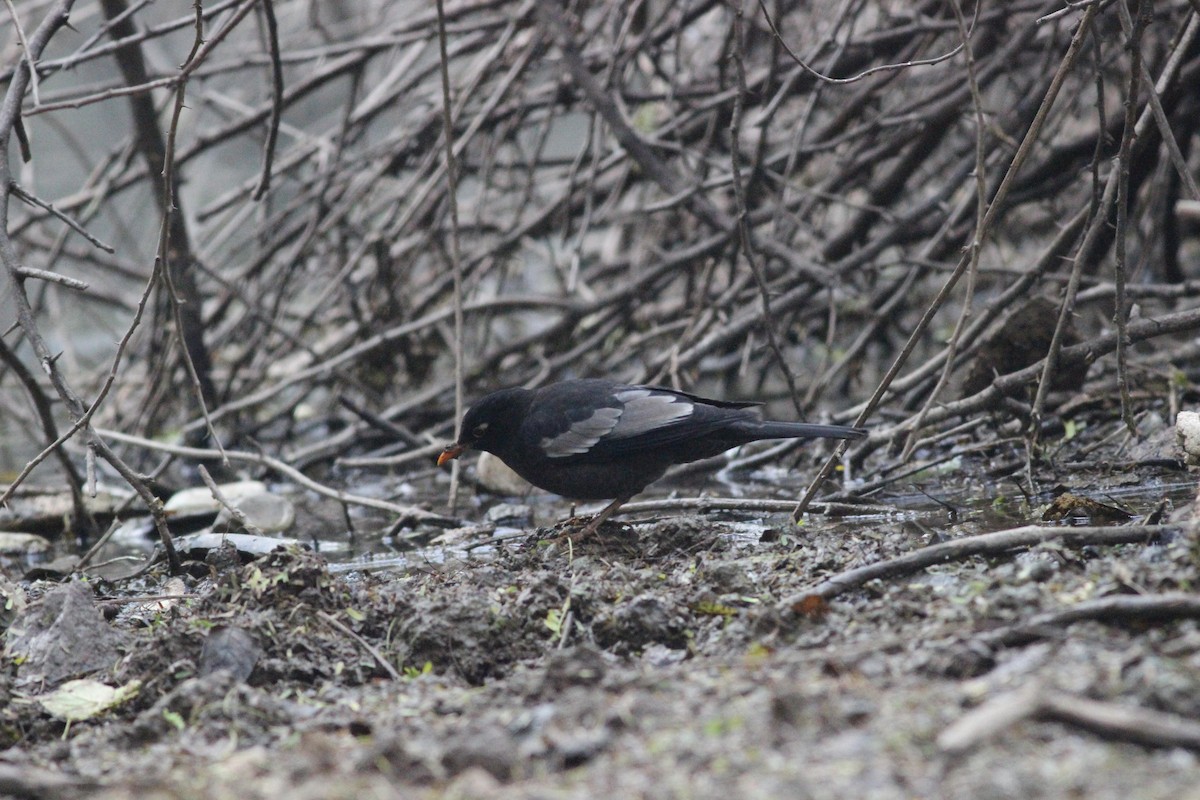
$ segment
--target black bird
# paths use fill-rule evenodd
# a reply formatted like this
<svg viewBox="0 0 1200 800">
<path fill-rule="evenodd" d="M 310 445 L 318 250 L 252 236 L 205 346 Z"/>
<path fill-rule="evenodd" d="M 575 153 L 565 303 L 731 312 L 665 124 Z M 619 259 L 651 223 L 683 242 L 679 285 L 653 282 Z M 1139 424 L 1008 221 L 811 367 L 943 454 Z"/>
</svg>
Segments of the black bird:
<svg viewBox="0 0 1200 800">
<path fill-rule="evenodd" d="M 613 499 L 581 532 L 587 536 L 622 505 L 664 474 L 670 466 L 712 457 L 737 446 L 763 439 L 810 438 L 858 439 L 867 435 L 863 428 L 763 420 L 751 408 L 758 403 L 714 400 L 661 387 L 619 384 L 605 379 L 567 380 L 534 390 L 517 387 L 497 391 L 480 398 L 464 416 L 458 441 L 444 449 L 436 461 L 440 466 L 471 448 L 492 453 L 534 486 L 576 500 Z"/>
</svg>

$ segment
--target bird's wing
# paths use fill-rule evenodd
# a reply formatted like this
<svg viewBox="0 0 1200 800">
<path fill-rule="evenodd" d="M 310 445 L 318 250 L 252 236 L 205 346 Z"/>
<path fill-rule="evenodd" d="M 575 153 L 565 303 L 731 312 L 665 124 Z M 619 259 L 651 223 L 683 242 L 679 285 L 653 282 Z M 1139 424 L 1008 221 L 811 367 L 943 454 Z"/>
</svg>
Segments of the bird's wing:
<svg viewBox="0 0 1200 800">
<path fill-rule="evenodd" d="M 587 416 L 580 417 L 570 412 L 559 421 L 565 424 L 557 426 L 557 430 L 541 437 L 538 447 L 550 458 L 559 458 L 589 452 L 597 442 L 609 435 L 617 427 L 623 410 L 618 407 L 602 407 L 590 411 Z"/>
<path fill-rule="evenodd" d="M 752 408 L 762 406 L 762 402 L 754 401 L 732 401 L 709 398 L 669 388 L 650 385 L 640 385 L 629 388 L 645 389 L 657 393 L 667 394 L 688 400 L 696 404 L 711 406 L 718 408 L 737 409 Z"/>
<path fill-rule="evenodd" d="M 708 407 L 698 398 L 681 393 L 644 386 L 617 387 L 607 396 L 613 403 L 599 408 L 574 407 L 555 420 L 541 419 L 535 422 L 540 433 L 539 447 L 549 458 L 567 458 L 586 454 L 599 457 L 623 455 L 655 449 L 671 443 L 703 435 L 729 424 L 733 415 Z"/>
</svg>

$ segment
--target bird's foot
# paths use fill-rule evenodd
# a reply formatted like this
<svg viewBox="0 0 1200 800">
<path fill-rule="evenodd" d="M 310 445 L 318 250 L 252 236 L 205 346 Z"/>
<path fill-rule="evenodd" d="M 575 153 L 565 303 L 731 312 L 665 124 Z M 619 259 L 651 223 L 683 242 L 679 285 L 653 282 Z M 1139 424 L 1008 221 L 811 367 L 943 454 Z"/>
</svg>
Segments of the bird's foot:
<svg viewBox="0 0 1200 800">
<path fill-rule="evenodd" d="M 572 549 L 586 541 L 590 543 L 612 542 L 627 545 L 637 542 L 636 536 L 631 536 L 631 528 L 625 524 L 605 525 L 609 518 L 628 498 L 618 498 L 594 516 L 572 516 L 547 529 L 539 529 L 529 541 L 529 545 L 549 544 L 552 549 L 561 546 L 564 541 L 568 549 Z"/>
<path fill-rule="evenodd" d="M 569 534 L 573 543 L 582 539 L 594 537 L 604 522 L 610 518 L 622 505 L 630 499 L 627 497 L 620 497 L 615 499 L 607 506 L 599 512 L 588 522 L 584 528 L 576 533 Z"/>
<path fill-rule="evenodd" d="M 598 537 L 604 537 L 609 534 L 619 533 L 623 534 L 629 529 L 626 524 L 597 519 L 597 515 L 588 515 L 570 517 L 555 524 L 550 529 L 545 529 L 546 535 L 540 538 L 547 539 L 552 539 L 556 541 L 567 540 L 575 544 Z"/>
</svg>

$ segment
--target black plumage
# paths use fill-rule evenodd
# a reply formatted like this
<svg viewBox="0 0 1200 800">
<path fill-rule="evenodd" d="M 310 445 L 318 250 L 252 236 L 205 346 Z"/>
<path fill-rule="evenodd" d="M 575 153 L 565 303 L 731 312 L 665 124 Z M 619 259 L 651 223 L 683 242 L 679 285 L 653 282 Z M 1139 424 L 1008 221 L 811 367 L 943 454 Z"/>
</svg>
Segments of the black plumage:
<svg viewBox="0 0 1200 800">
<path fill-rule="evenodd" d="M 567 380 L 534 390 L 512 388 L 490 393 L 476 402 L 464 416 L 458 441 L 444 450 L 437 461 L 440 465 L 472 448 L 492 453 L 534 486 L 576 500 L 614 499 L 584 531 L 591 531 L 631 497 L 662 476 L 670 466 L 708 458 L 747 443 L 765 439 L 810 438 L 858 439 L 867 434 L 863 428 L 761 420 L 752 403 L 715 400 L 660 387 L 621 384 L 605 380 Z"/>
</svg>

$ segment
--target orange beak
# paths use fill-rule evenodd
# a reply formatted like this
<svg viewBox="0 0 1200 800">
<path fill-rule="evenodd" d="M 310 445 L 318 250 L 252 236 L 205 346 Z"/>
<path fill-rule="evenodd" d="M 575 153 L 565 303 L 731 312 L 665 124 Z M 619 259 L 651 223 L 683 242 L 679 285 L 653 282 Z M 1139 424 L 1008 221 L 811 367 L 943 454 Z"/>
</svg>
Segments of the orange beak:
<svg viewBox="0 0 1200 800">
<path fill-rule="evenodd" d="M 436 460 L 439 467 L 443 465 L 447 462 L 455 459 L 461 455 L 467 448 L 467 446 L 459 443 L 455 443 L 446 447 Z"/>
</svg>

